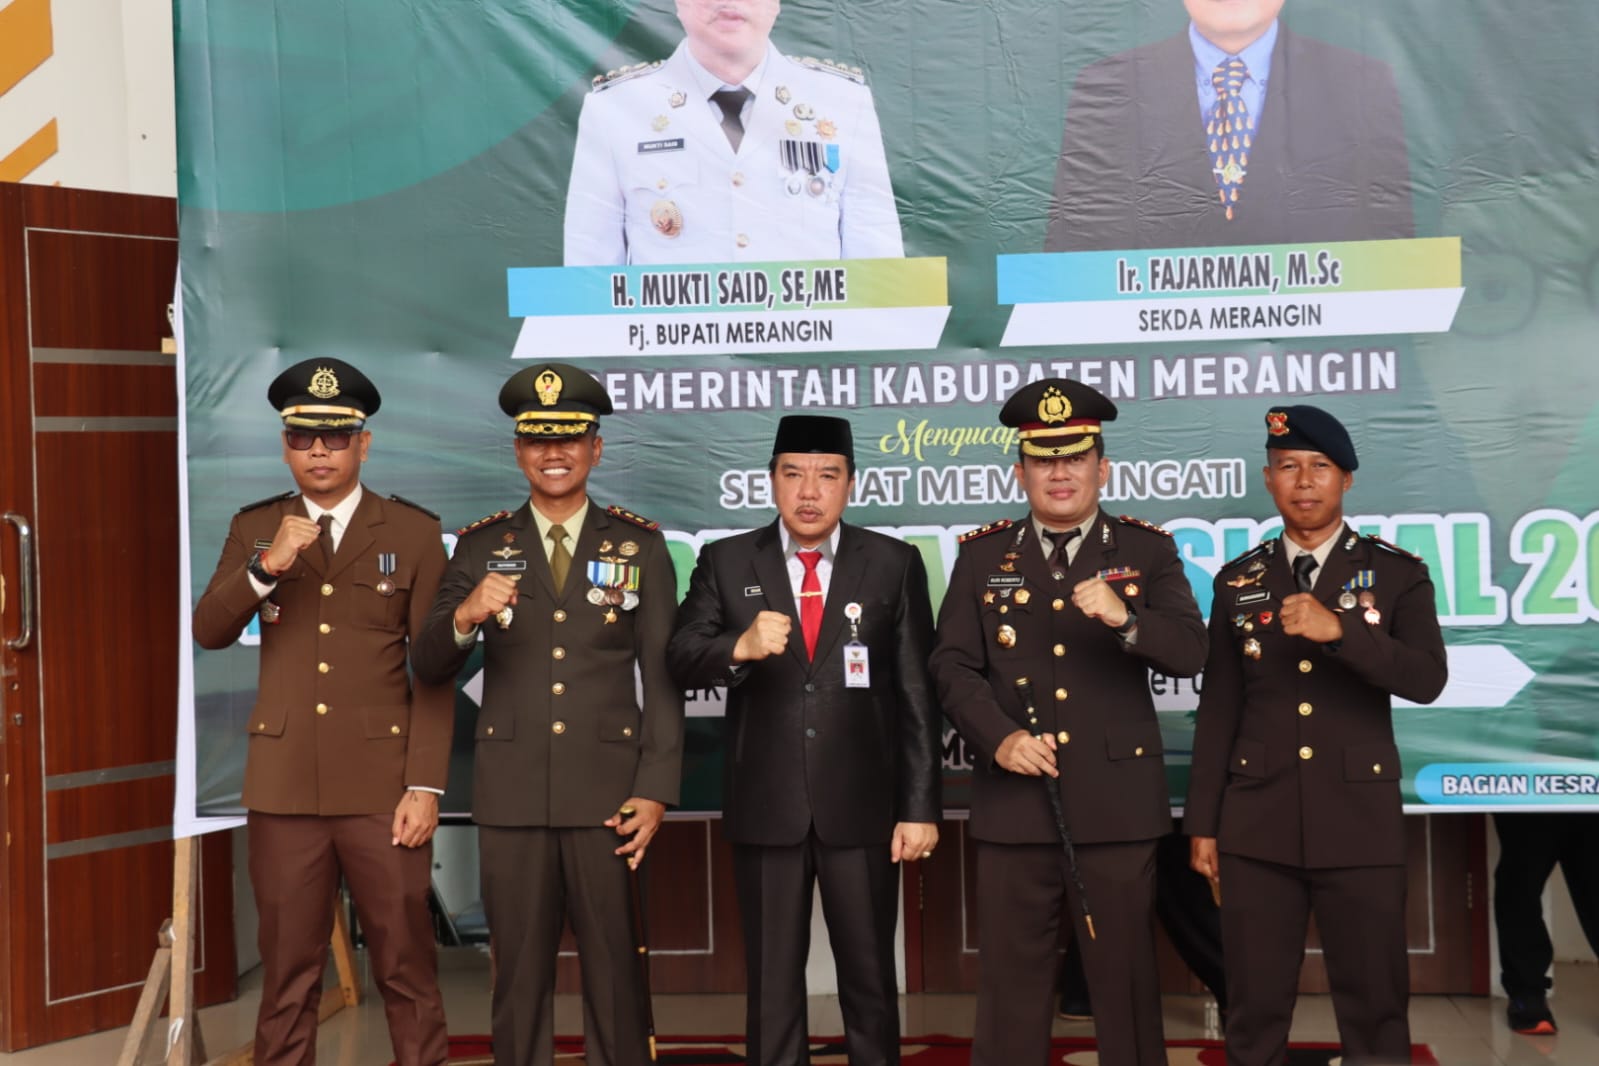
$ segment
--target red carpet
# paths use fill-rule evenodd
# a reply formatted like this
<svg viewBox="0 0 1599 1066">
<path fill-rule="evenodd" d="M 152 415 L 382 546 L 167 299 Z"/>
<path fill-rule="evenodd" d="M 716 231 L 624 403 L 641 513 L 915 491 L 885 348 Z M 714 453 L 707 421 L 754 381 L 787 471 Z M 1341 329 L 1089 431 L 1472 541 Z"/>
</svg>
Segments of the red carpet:
<svg viewBox="0 0 1599 1066">
<path fill-rule="evenodd" d="M 740 1037 L 673 1037 L 658 1038 L 659 1061 L 670 1066 L 736 1066 L 745 1062 Z M 967 1066 L 971 1041 L 962 1037 L 926 1036 L 901 1040 L 903 1066 Z M 1169 1066 L 1226 1066 L 1220 1041 L 1182 1040 L 1168 1042 Z M 1092 1038 L 1057 1037 L 1053 1039 L 1054 1066 L 1093 1066 L 1098 1062 Z M 450 1037 L 452 1066 L 487 1066 L 493 1062 L 487 1037 Z M 1291 1044 L 1286 1066 L 1326 1066 L 1339 1052 L 1336 1044 Z M 846 1066 L 847 1060 L 841 1039 L 819 1038 L 811 1042 L 812 1066 Z M 557 1040 L 556 1058 L 558 1063 L 576 1065 L 582 1062 L 582 1039 L 573 1037 Z M 1413 1066 L 1438 1066 L 1438 1062 L 1425 1045 L 1415 1045 L 1412 1055 Z"/>
</svg>

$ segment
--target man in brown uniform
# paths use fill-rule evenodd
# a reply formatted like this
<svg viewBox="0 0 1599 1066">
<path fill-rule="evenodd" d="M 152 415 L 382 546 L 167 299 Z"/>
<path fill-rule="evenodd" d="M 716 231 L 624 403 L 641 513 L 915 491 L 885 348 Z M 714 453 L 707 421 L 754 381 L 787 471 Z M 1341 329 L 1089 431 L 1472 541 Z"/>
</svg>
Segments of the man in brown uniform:
<svg viewBox="0 0 1599 1066">
<path fill-rule="evenodd" d="M 1099 494 L 1109 474 L 1100 428 L 1117 415 L 1114 404 L 1095 390 L 1068 379 L 1045 379 L 1018 390 L 999 416 L 1022 439 L 1015 475 L 1027 494 L 1030 512 L 1017 522 L 1003 521 L 965 535 L 942 606 L 932 666 L 942 705 L 975 753 L 970 831 L 978 841 L 977 900 L 981 946 L 973 1066 L 1042 1066 L 1048 1061 L 1055 955 L 1063 902 L 1072 910 L 1092 996 L 1101 1063 L 1111 1066 L 1155 1066 L 1166 1063 L 1154 943 L 1152 907 L 1156 841 L 1172 829 L 1162 743 L 1148 684 L 1148 666 L 1181 678 L 1197 673 L 1206 652 L 1203 623 L 1170 535 L 1136 519 L 1109 517 L 1099 510 Z M 1075 883 L 1049 797 L 1053 788 L 1072 838 L 1082 890 Z"/>
<path fill-rule="evenodd" d="M 631 930 L 629 868 L 639 864 L 669 805 L 679 799 L 683 698 L 667 672 L 665 653 L 676 607 L 675 571 L 657 524 L 618 507 L 602 508 L 587 497 L 588 476 L 604 450 L 598 420 L 613 408 L 600 382 L 574 366 L 549 362 L 519 371 L 501 388 L 500 405 L 515 420 L 517 461 L 531 489 L 528 503 L 463 529 L 412 662 L 420 677 L 442 682 L 455 677 L 481 636 L 485 647 L 484 690 L 476 726 L 473 814 L 479 828 L 482 890 L 496 962 L 492 1017 L 495 1062 L 501 1066 L 547 1066 L 553 1061 L 555 966 L 564 917 L 571 919 L 582 963 L 587 1061 L 592 1066 L 638 1066 L 649 1061 L 645 988 Z M 635 671 L 642 675 L 642 707 L 636 690 Z"/>
<path fill-rule="evenodd" d="M 1229 563 L 1217 574 L 1210 623 L 1210 651 L 1199 709 L 1186 817 L 1195 869 L 1220 885 L 1230 1013 L 1226 1034 L 1228 1061 L 1235 1066 L 1283 1063 L 1310 914 L 1319 929 L 1346 1064 L 1410 1062 L 1401 766 L 1391 721 L 1391 697 L 1431 703 L 1447 681 L 1446 657 L 1427 568 L 1419 559 L 1374 537 L 1360 536 L 1344 523 L 1342 502 L 1359 461 L 1348 433 L 1331 414 L 1302 404 L 1269 411 L 1265 483 L 1283 519 L 1284 533 Z"/>
<path fill-rule="evenodd" d="M 253 1061 L 272 1066 L 314 1063 L 319 1000 L 340 874 L 350 886 L 383 999 L 395 1054 L 401 1066 L 437 1066 L 447 1058 L 445 1018 L 436 978 L 436 952 L 427 901 L 431 880 L 431 840 L 444 787 L 453 721 L 453 687 L 412 682 L 406 671 L 407 642 L 419 634 L 446 565 L 437 517 L 397 497 L 382 499 L 359 482 L 372 435 L 363 426 L 381 403 L 376 387 L 357 369 L 337 359 L 314 359 L 290 367 L 270 385 L 268 397 L 283 419 L 283 456 L 300 490 L 244 507 L 233 519 L 215 574 L 193 612 L 193 636 L 204 649 L 228 648 L 258 612 L 261 619 L 259 691 L 251 722 L 242 804 L 248 809 L 249 869 L 260 917 L 258 940 L 265 972 Z"/>
</svg>

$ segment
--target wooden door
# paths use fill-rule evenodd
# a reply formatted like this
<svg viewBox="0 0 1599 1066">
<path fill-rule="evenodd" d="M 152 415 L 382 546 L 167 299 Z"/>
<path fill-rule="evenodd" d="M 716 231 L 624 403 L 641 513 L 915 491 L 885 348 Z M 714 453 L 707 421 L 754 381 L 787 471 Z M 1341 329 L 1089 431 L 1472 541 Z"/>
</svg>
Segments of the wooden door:
<svg viewBox="0 0 1599 1066">
<path fill-rule="evenodd" d="M 1441 993 L 1486 994 L 1488 990 L 1488 921 L 1484 824 L 1482 815 L 1435 815 L 1407 817 L 1408 851 L 1408 944 L 1412 989 L 1417 994 Z M 931 992 L 975 992 L 980 934 L 975 914 L 976 849 L 963 820 L 945 822 L 935 859 L 923 863 L 921 957 L 923 990 Z M 1160 932 L 1159 945 L 1162 988 L 1167 994 L 1203 991 Z M 1324 993 L 1329 989 L 1318 936 L 1312 926 L 1300 982 L 1302 993 Z"/>
<path fill-rule="evenodd" d="M 3 715 L 5 856 L 0 924 L 0 1048 L 12 1050 L 128 1023 L 148 968 L 161 922 L 171 914 L 178 618 L 177 387 L 173 356 L 160 354 L 177 257 L 175 204 L 167 199 L 0 184 L 0 510 L 14 517 L 0 531 L 0 573 L 4 579 Z M 229 842 L 224 834 L 203 844 L 196 991 L 201 1004 L 232 996 L 235 984 Z"/>
</svg>

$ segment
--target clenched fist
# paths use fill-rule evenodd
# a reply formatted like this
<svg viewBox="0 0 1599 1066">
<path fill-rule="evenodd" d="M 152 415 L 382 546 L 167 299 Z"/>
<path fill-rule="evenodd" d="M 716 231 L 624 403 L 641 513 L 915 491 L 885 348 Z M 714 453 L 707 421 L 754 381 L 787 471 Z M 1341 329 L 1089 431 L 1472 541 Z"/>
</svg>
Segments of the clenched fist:
<svg viewBox="0 0 1599 1066">
<path fill-rule="evenodd" d="M 782 653 L 786 648 L 793 621 L 787 614 L 771 611 L 760 611 L 751 625 L 739 638 L 733 651 L 733 662 L 740 663 L 761 660 L 773 655 Z"/>
<path fill-rule="evenodd" d="M 517 584 L 511 577 L 497 573 L 488 573 L 454 612 L 454 624 L 457 632 L 465 635 L 507 606 L 514 606 L 517 600 Z"/>
<path fill-rule="evenodd" d="M 285 514 L 282 519 L 270 546 L 263 554 L 262 561 L 267 570 L 274 574 L 282 574 L 292 566 L 299 553 L 318 543 L 322 529 L 317 523 L 302 515 Z"/>
</svg>

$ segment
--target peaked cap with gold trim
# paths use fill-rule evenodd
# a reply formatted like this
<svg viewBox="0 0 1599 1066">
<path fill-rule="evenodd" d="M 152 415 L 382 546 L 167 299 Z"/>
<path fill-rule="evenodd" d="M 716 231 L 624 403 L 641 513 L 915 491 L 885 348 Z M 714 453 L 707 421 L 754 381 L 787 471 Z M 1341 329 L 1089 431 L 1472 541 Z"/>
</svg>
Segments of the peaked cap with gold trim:
<svg viewBox="0 0 1599 1066">
<path fill-rule="evenodd" d="M 512 376 L 501 389 L 498 400 L 502 409 L 516 420 L 516 436 L 540 439 L 562 439 L 582 434 L 597 423 L 600 416 L 612 414 L 612 400 L 601 383 L 588 373 L 570 364 L 551 362 L 527 367 Z"/>
<path fill-rule="evenodd" d="M 1095 389 L 1072 379 L 1046 378 L 1022 387 L 1007 400 L 1000 414 L 1001 424 L 1019 430 L 1021 454 L 1039 457 L 1060 457 L 1088 452 L 1101 438 L 1101 423 L 1115 420 L 1118 414 L 1115 404 Z"/>
<path fill-rule="evenodd" d="M 376 386 L 359 370 L 347 362 L 334 358 L 317 358 L 299 362 L 285 370 L 268 387 L 268 401 L 278 410 L 286 428 L 297 429 L 361 430 L 366 420 L 379 409 L 381 398 Z"/>
</svg>

